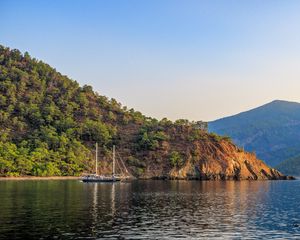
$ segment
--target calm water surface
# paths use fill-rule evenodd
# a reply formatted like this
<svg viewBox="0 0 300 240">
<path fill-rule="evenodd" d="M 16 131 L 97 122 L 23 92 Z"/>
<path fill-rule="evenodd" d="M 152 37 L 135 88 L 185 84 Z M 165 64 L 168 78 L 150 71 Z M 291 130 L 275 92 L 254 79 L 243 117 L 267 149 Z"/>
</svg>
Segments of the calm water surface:
<svg viewBox="0 0 300 240">
<path fill-rule="evenodd" d="M 0 181 L 0 239 L 7 239 L 168 239 L 188 239 L 211 238 L 215 239 L 290 238 L 300 239 L 300 181 L 283 181 L 231 182 L 165 181 L 136 181 L 129 183 L 104 184 L 100 183 L 84 183 L 74 180 L 44 180 L 40 181 Z"/>
</svg>

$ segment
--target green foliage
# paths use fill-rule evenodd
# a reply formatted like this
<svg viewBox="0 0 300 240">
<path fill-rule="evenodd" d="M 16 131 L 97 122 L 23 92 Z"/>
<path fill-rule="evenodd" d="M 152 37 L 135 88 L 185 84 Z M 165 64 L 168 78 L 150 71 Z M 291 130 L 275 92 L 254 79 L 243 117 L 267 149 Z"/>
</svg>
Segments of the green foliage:
<svg viewBox="0 0 300 240">
<path fill-rule="evenodd" d="M 156 122 L 153 126 L 153 123 L 147 123 L 149 124 L 145 124 L 140 130 L 138 140 L 138 148 L 144 150 L 155 150 L 159 148 L 161 142 L 165 141 L 169 139 L 169 136 L 164 132 L 155 124 L 157 124 Z"/>
<path fill-rule="evenodd" d="M 165 127 L 170 127 L 174 124 L 173 123 L 172 121 L 167 119 L 168 118 L 165 118 L 161 119 L 162 120 L 158 123 L 161 125 Z"/>
<path fill-rule="evenodd" d="M 188 121 L 190 120 L 184 119 L 179 119 L 175 121 L 175 125 L 182 126 L 188 126 L 192 124 Z"/>
<path fill-rule="evenodd" d="M 82 146 L 79 142 L 73 142 L 71 147 L 70 145 L 68 149 L 58 149 L 57 151 L 49 150 L 44 147 L 35 148 L 32 152 L 28 147 L 23 147 L 24 143 L 23 143 L 18 147 L 14 144 L 10 143 L 6 143 L 0 142 L 0 176 L 16 176 L 23 175 L 46 176 L 74 175 L 78 175 L 82 170 L 84 166 L 80 163 L 84 161 L 88 152 L 86 148 Z"/>
<path fill-rule="evenodd" d="M 226 141 L 232 143 L 232 141 L 230 137 L 228 136 L 224 136 L 218 135 L 214 133 L 210 133 L 210 137 L 215 141 L 218 142 L 222 141 Z"/>
<path fill-rule="evenodd" d="M 206 134 L 202 133 L 204 132 L 198 129 L 192 129 L 192 130 L 189 135 L 188 138 L 188 139 L 190 142 L 197 141 L 202 141 L 207 139 L 207 138 Z"/>
<path fill-rule="evenodd" d="M 108 120 L 112 121 L 116 121 L 117 118 L 115 114 L 111 111 L 109 111 L 108 116 Z"/>
<path fill-rule="evenodd" d="M 134 121 L 136 123 L 140 124 L 144 123 L 145 119 L 145 116 L 141 113 L 137 111 L 134 111 L 134 109 L 130 109 L 129 112 L 131 114 Z"/>
<path fill-rule="evenodd" d="M 170 164 L 174 167 L 181 167 L 183 164 L 183 159 L 181 155 L 176 151 L 172 151 L 170 155 L 169 154 L 169 158 Z"/>
<path fill-rule="evenodd" d="M 232 141 L 231 137 L 226 135 L 227 136 L 222 136 L 222 140 L 229 142 L 233 143 L 232 142 Z"/>
<path fill-rule="evenodd" d="M 105 145 L 109 144 L 112 138 L 115 133 L 115 130 L 108 125 L 103 123 L 98 120 L 98 121 L 91 120 L 87 120 L 82 124 L 80 132 L 81 137 L 83 140 L 92 141 L 100 143 L 100 145 Z"/>
<path fill-rule="evenodd" d="M 145 171 L 145 169 L 143 168 L 137 168 L 136 171 L 136 175 L 140 177 Z"/>
</svg>

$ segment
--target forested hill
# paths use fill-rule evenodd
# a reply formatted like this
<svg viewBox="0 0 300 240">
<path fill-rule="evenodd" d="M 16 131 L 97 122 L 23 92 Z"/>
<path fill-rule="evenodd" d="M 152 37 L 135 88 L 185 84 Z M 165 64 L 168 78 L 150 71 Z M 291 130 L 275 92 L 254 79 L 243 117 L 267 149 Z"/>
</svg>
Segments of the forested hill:
<svg viewBox="0 0 300 240">
<path fill-rule="evenodd" d="M 300 155 L 293 157 L 286 160 L 282 162 L 278 165 L 277 164 L 276 169 L 280 170 L 281 171 L 286 174 L 289 174 L 295 176 L 300 176 Z"/>
<path fill-rule="evenodd" d="M 138 177 L 160 177 L 183 178 L 191 177 L 202 179 L 271 179 L 284 178 L 281 174 L 275 170 L 269 168 L 252 154 L 246 153 L 231 143 L 229 139 L 210 134 L 203 130 L 203 124 L 191 123 L 186 120 L 179 120 L 174 123 L 166 119 L 158 120 L 144 116 L 139 112 L 123 107 L 115 99 L 109 99 L 94 92 L 91 86 L 80 87 L 78 83 L 59 73 L 48 65 L 31 57 L 28 53 L 23 54 L 19 51 L 0 46 L 0 176 L 7 176 L 36 175 L 34 176 L 78 175 L 84 172 L 93 171 L 94 145 L 97 141 L 100 146 L 100 163 L 99 170 L 104 173 L 111 172 L 110 150 L 113 144 L 117 145 L 118 152 L 129 167 L 132 174 Z"/>
</svg>

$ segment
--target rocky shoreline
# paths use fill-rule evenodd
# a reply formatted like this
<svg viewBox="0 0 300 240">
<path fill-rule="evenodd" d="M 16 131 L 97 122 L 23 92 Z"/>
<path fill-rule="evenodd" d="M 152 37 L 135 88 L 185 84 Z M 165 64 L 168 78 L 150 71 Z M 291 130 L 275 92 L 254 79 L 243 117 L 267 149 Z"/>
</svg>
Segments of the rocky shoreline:
<svg viewBox="0 0 300 240">
<path fill-rule="evenodd" d="M 174 180 L 193 181 L 267 181 L 272 180 L 270 181 L 281 180 L 294 180 L 298 179 L 292 176 L 283 176 L 276 178 L 261 179 L 247 178 L 237 178 L 230 176 L 223 176 L 213 175 L 215 176 L 203 177 L 190 177 L 184 178 L 178 177 L 160 176 L 156 176 L 149 178 L 138 178 L 141 180 Z"/>
<path fill-rule="evenodd" d="M 174 177 L 163 175 L 165 176 L 157 176 L 145 177 L 135 178 L 138 180 L 173 180 L 194 181 L 246 181 L 267 180 L 294 180 L 298 179 L 292 176 L 280 176 L 276 178 L 261 179 L 247 178 L 237 178 L 233 176 L 212 175 L 208 176 L 199 177 L 195 176 L 183 177 Z M 7 180 L 12 181 L 17 180 L 15 181 L 22 180 L 80 180 L 81 177 L 75 176 L 57 176 L 47 177 L 25 176 L 21 176 L 19 177 L 0 177 L 0 181 L 5 181 Z"/>
</svg>

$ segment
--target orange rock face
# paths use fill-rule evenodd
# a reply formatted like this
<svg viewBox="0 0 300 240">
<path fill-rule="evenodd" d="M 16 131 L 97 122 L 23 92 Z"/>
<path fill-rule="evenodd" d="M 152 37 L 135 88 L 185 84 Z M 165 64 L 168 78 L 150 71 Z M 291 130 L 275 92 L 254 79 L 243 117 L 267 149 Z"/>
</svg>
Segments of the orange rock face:
<svg viewBox="0 0 300 240">
<path fill-rule="evenodd" d="M 195 144 L 199 155 L 197 156 L 189 156 L 181 167 L 174 167 L 160 171 L 160 173 L 156 172 L 156 177 L 159 178 L 162 176 L 172 179 L 187 179 L 210 180 L 267 180 L 288 179 L 289 177 L 285 176 L 278 171 L 269 167 L 262 161 L 256 158 L 255 154 L 246 152 L 238 148 L 228 141 L 223 141 L 216 143 L 211 142 L 209 143 L 203 143 L 199 142 Z M 151 173 L 148 173 L 148 177 L 151 177 Z"/>
</svg>

